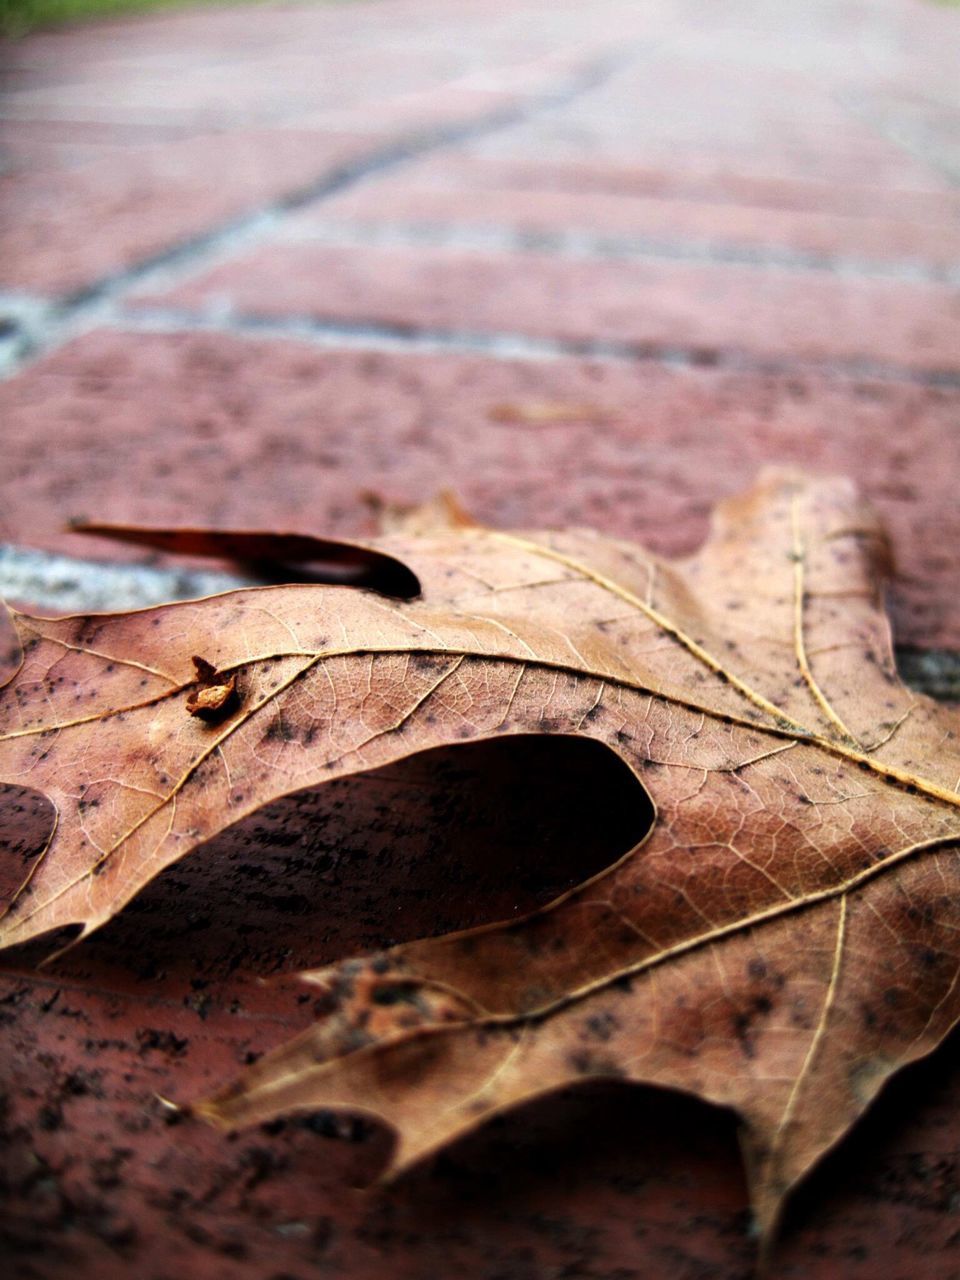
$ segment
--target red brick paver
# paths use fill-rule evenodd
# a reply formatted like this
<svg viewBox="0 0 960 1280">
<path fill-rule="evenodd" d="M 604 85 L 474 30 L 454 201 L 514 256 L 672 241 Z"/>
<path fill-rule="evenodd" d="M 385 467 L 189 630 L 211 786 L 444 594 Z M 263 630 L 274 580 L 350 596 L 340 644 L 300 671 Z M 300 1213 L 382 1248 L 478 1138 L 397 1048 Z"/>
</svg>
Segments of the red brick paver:
<svg viewBox="0 0 960 1280">
<path fill-rule="evenodd" d="M 183 11 L 34 35 L 4 48 L 0 128 L 0 345 L 11 375 L 0 389 L 3 452 L 0 569 L 37 547 L 53 566 L 42 606 L 55 609 L 62 556 L 146 562 L 145 555 L 62 532 L 66 516 L 294 527 L 354 535 L 370 528 L 365 494 L 412 501 L 450 486 L 480 518 L 510 526 L 587 524 L 682 555 L 703 537 L 711 505 L 772 461 L 855 475 L 891 527 L 898 558 L 889 597 L 899 643 L 934 655 L 960 651 L 958 436 L 960 429 L 960 95 L 956 74 L 960 11 L 921 1 L 595 0 L 587 6 L 528 0 L 365 0 Z M 388 941 L 523 911 L 599 868 L 634 840 L 635 804 L 587 759 L 508 760 L 479 753 L 411 763 L 277 806 L 163 877 L 97 936 L 40 972 L 43 949 L 0 957 L 0 1254 L 17 1280 L 77 1277 L 401 1278 L 748 1277 L 754 1253 L 732 1119 L 680 1097 L 610 1087 L 564 1094 L 499 1120 L 385 1191 L 359 1195 L 388 1139 L 369 1124 L 321 1114 L 226 1139 L 166 1111 L 156 1095 L 189 1098 L 310 1020 L 314 1009 L 287 977 L 266 988 L 258 980 Z M 774 1262 L 777 1276 L 942 1279 L 959 1274 L 960 1076 L 956 1038 L 901 1079 L 795 1200 Z M 44 822 L 37 796 L 16 792 L 0 810 L 0 893 Z M 530 831 L 551 870 L 531 874 Z M 589 833 L 595 809 L 605 812 L 603 849 Z"/>
<path fill-rule="evenodd" d="M 492 254 L 483 250 L 285 245 L 266 246 L 166 294 L 145 299 L 199 312 L 221 305 L 242 317 L 301 317 L 472 335 L 517 334 L 555 339 L 573 345 L 596 341 L 667 354 L 677 348 L 701 363 L 734 354 L 828 362 L 877 363 L 929 371 L 949 371 L 960 344 L 960 320 L 955 289 L 945 285 L 878 279 L 845 279 L 826 273 L 729 265 L 572 259 L 541 253 Z"/>
<path fill-rule="evenodd" d="M 360 495 L 368 489 L 408 502 L 429 498 L 441 481 L 453 487 L 477 517 L 498 525 L 551 527 L 580 523 L 637 539 L 666 554 L 688 554 L 704 536 L 712 502 L 742 488 L 768 460 L 859 476 L 888 522 L 897 547 L 899 571 L 891 597 L 901 642 L 924 648 L 960 648 L 960 605 L 954 590 L 960 511 L 954 495 L 958 393 L 949 389 L 874 379 L 837 378 L 802 370 L 773 374 L 710 369 L 671 369 L 656 362 L 495 360 L 478 356 L 319 351 L 307 343 L 204 334 L 130 335 L 100 331 L 62 349 L 0 388 L 0 410 L 10 429 L 6 460 L 10 485 L 3 513 L 6 537 L 69 554 L 118 555 L 116 547 L 62 532 L 63 516 L 108 511 L 117 521 L 182 522 L 184 511 L 209 524 L 320 527 L 348 536 L 369 531 L 369 512 Z M 57 440 L 58 468 L 42 465 L 51 436 Z"/>
</svg>

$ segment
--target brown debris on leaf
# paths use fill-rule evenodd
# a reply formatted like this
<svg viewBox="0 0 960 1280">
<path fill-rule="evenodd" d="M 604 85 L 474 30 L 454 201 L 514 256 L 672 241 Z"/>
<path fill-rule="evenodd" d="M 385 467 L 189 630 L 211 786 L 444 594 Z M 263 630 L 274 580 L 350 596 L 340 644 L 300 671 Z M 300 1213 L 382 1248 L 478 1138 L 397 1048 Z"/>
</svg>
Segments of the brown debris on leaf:
<svg viewBox="0 0 960 1280">
<path fill-rule="evenodd" d="M 189 714 L 214 722 L 225 718 L 235 707 L 239 700 L 237 677 L 237 673 L 226 674 L 219 671 L 202 657 L 194 656 L 193 661 L 198 681 L 197 688 L 188 695 L 186 702 L 186 708 Z"/>
<path fill-rule="evenodd" d="M 401 563 L 421 593 L 405 600 L 349 585 L 270 587 L 124 614 L 46 620 L 16 615 L 24 661 L 0 700 L 0 780 L 40 788 L 57 806 L 60 821 L 44 858 L 0 925 L 3 946 L 73 923 L 96 929 L 152 878 L 225 827 L 282 795 L 436 747 L 507 734 L 588 736 L 621 758 L 649 794 L 657 818 L 647 837 L 611 868 L 529 917 L 409 944 L 303 976 L 323 989 L 325 1014 L 308 1033 L 264 1058 L 194 1110 L 223 1128 L 256 1123 L 293 1109 L 335 1107 L 376 1113 L 396 1130 L 395 1172 L 507 1108 L 577 1080 L 612 1077 L 682 1089 L 739 1112 L 754 1208 L 768 1239 L 788 1191 L 849 1128 L 895 1070 L 932 1050 L 960 1017 L 960 718 L 899 682 L 881 596 L 886 540 L 847 482 L 776 472 L 717 510 L 710 538 L 694 558 L 672 563 L 592 532 L 505 533 L 434 515 L 348 553 Z M 211 670 L 207 689 L 242 666 L 243 701 L 213 727 L 183 713 L 197 683 L 189 655 L 201 649 Z"/>
</svg>

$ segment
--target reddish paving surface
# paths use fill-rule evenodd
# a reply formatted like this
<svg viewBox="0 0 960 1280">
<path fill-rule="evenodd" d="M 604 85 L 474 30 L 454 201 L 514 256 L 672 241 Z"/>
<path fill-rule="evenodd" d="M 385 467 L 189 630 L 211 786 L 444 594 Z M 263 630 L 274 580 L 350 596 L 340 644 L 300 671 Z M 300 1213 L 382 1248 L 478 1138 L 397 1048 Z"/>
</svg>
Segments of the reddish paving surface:
<svg viewBox="0 0 960 1280">
<path fill-rule="evenodd" d="M 596 0 L 580 7 L 536 0 L 373 0 L 369 3 L 207 9 L 36 35 L 2 49 L 0 306 L 13 375 L 0 389 L 4 470 L 0 539 L 57 553 L 121 557 L 123 552 L 61 533 L 64 516 L 276 525 L 355 534 L 368 526 L 363 491 L 408 501 L 451 485 L 478 516 L 506 525 L 587 523 L 681 555 L 702 538 L 710 505 L 775 460 L 855 475 L 888 521 L 898 549 L 891 601 L 898 640 L 917 649 L 959 650 L 960 176 L 959 11 L 911 0 L 709 3 L 705 0 Z M 189 1098 L 311 1018 L 292 982 L 264 988 L 256 980 L 395 939 L 521 911 L 592 871 L 632 841 L 629 797 L 604 793 L 609 848 L 589 843 L 576 797 L 605 789 L 586 758 L 566 762 L 569 784 L 545 791 L 549 764 L 461 753 L 339 785 L 275 808 L 160 880 L 96 938 L 38 974 L 43 949 L 1 960 L 0 1246 L 6 1275 L 257 1278 L 462 1276 L 466 1280 L 748 1277 L 753 1253 L 732 1119 L 682 1098 L 609 1087 L 566 1094 L 498 1121 L 385 1192 L 353 1191 L 381 1159 L 386 1137 L 367 1123 L 318 1116 L 227 1139 L 165 1113 L 155 1094 Z M 901 1080 L 796 1199 L 772 1271 L 787 1277 L 960 1277 L 960 1072 L 956 1039 Z M 2 889 L 42 817 L 22 794 L 0 828 Z M 549 854 L 550 884 L 524 859 L 530 825 Z"/>
</svg>

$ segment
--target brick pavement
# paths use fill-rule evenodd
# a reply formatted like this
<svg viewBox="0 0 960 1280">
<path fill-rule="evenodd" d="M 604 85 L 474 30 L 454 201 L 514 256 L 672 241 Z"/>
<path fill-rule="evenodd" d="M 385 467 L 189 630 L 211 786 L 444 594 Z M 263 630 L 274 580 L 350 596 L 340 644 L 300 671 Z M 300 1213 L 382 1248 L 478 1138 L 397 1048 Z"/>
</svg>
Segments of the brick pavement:
<svg viewBox="0 0 960 1280">
<path fill-rule="evenodd" d="M 710 505 L 772 460 L 855 474 L 893 529 L 899 559 L 890 599 L 905 666 L 924 687 L 956 692 L 960 669 L 958 434 L 960 411 L 960 94 L 955 78 L 960 12 L 918 1 L 592 0 L 590 6 L 531 0 L 374 0 L 180 12 L 37 35 L 2 49 L 0 351 L 4 359 L 0 591 L 44 607 L 114 606 L 203 587 L 194 568 L 64 534 L 65 516 L 295 526 L 350 535 L 370 526 L 363 491 L 411 501 L 451 484 L 478 516 L 501 524 L 586 523 L 682 555 L 702 538 Z M 222 967 L 226 947 L 240 971 L 317 962 L 304 943 L 318 873 L 338 915 L 366 918 L 364 938 L 325 937 L 332 956 L 385 932 L 375 893 L 332 871 L 364 813 L 374 827 L 407 784 L 390 776 L 312 801 L 309 855 L 292 858 L 304 814 L 288 807 L 223 843 L 227 888 L 200 866 L 183 869 L 45 978 L 7 972 L 2 1021 L 23 1062 L 13 1070 L 5 1130 L 8 1246 L 23 1276 L 170 1274 L 396 1276 L 746 1276 L 751 1252 L 732 1129 L 723 1116 L 660 1095 L 567 1097 L 496 1125 L 380 1199 L 360 1204 L 343 1187 L 381 1141 L 361 1126 L 345 1144 L 330 1119 L 235 1141 L 166 1125 L 150 1091 L 189 1093 L 308 1016 L 286 988 L 275 1000 Z M 876 1276 L 955 1276 L 960 1084 L 955 1043 L 902 1083 L 800 1198 L 778 1259 L 784 1276 Z M 478 919 L 504 910 L 493 884 L 475 894 Z M 271 867 L 285 892 L 264 904 Z"/>
</svg>

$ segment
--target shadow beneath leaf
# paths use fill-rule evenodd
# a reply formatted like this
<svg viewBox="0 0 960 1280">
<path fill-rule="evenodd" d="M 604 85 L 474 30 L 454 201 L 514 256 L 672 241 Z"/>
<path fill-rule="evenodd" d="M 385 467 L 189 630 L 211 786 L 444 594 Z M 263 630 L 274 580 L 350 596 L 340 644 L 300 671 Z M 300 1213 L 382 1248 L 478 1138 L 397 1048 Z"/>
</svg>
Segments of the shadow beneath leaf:
<svg viewBox="0 0 960 1280">
<path fill-rule="evenodd" d="M 52 832 L 55 815 L 54 806 L 43 794 L 33 789 L 0 783 L 0 909 L 8 903 L 31 873 Z"/>
<path fill-rule="evenodd" d="M 309 967 L 409 940 L 510 918 L 532 911 L 613 864 L 645 836 L 654 818 L 649 796 L 631 771 L 609 749 L 589 739 L 544 736 L 505 738 L 432 750 L 369 773 L 343 778 L 272 804 L 228 830 L 165 871 L 100 931 L 54 964 L 58 973 L 78 963 L 149 977 L 161 972 L 189 979 L 224 979 L 235 973 L 263 976 Z M 20 865 L 28 833 L 18 825 L 26 803 L 21 795 L 0 839 L 0 858 Z M 49 938 L 19 950 L 24 958 L 43 959 L 53 949 Z"/>
</svg>

